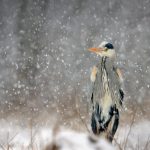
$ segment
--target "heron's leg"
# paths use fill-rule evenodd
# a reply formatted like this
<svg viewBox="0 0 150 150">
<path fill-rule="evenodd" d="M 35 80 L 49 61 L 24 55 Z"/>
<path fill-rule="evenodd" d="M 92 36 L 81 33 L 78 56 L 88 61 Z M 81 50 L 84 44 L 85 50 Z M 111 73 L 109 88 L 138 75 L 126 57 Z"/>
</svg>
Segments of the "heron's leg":
<svg viewBox="0 0 150 150">
<path fill-rule="evenodd" d="M 112 135 L 114 136 L 117 130 L 119 123 L 119 113 L 118 109 L 115 108 L 114 115 L 115 118 L 114 123 L 112 129 Z"/>
<path fill-rule="evenodd" d="M 102 119 L 104 120 L 102 124 L 102 125 L 104 129 L 105 130 L 106 130 L 114 114 L 113 115 L 114 109 L 114 107 L 110 107 L 110 110 L 108 114 L 107 120 Z"/>
<path fill-rule="evenodd" d="M 92 130 L 94 134 L 99 134 L 100 132 L 99 133 L 100 129 L 99 131 L 100 127 L 100 122 L 99 124 L 100 120 L 101 110 L 98 103 L 96 103 L 95 106 L 94 112 L 92 114 L 91 120 L 91 124 Z"/>
<path fill-rule="evenodd" d="M 116 106 L 112 106 L 111 108 L 110 106 L 110 110 L 108 115 L 107 120 L 104 120 L 103 118 L 103 122 L 102 122 L 100 130 L 104 132 L 105 132 L 106 136 L 106 137 L 108 140 L 108 141 L 112 142 L 113 138 L 118 126 L 118 120 L 119 122 L 117 115 L 119 113 L 117 109 L 116 110 Z"/>
<path fill-rule="evenodd" d="M 93 111 L 91 119 L 91 127 L 94 134 L 97 134 L 97 127 L 98 129 L 97 122 L 95 117 L 95 113 Z"/>
<path fill-rule="evenodd" d="M 108 132 L 108 137 L 107 137 L 110 142 L 112 142 L 114 136 L 117 130 L 119 123 L 119 113 L 118 108 L 117 110 L 115 106 L 114 111 L 114 120 L 112 122 L 112 126 L 110 130 L 109 132 L 108 130 L 109 134 Z"/>
</svg>

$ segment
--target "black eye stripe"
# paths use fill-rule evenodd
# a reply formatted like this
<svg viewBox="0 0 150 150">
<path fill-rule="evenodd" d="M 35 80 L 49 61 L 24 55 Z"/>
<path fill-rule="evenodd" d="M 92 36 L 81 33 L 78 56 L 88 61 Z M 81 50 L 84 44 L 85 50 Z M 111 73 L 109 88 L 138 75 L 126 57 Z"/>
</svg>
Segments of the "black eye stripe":
<svg viewBox="0 0 150 150">
<path fill-rule="evenodd" d="M 104 46 L 109 49 L 114 49 L 113 45 L 110 43 L 108 43 Z"/>
</svg>

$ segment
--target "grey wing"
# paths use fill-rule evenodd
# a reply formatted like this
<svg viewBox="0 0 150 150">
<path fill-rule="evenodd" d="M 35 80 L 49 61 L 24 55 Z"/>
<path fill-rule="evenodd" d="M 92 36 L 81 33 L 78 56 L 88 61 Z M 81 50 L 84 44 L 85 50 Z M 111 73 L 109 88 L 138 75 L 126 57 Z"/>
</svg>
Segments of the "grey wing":
<svg viewBox="0 0 150 150">
<path fill-rule="evenodd" d="M 93 108 L 93 110 L 96 105 L 96 103 L 100 103 L 101 99 L 102 98 L 104 93 L 103 90 L 102 85 L 101 72 L 100 67 L 101 69 L 100 65 L 102 64 L 98 64 L 97 66 L 96 64 L 97 70 L 97 72 L 95 80 L 92 84 L 92 89 L 91 100 Z"/>
<path fill-rule="evenodd" d="M 112 70 L 110 77 L 112 78 L 109 79 L 110 83 L 110 88 L 112 99 L 114 101 L 114 105 L 115 103 L 117 107 L 118 108 L 122 107 L 122 102 L 124 95 L 124 93 L 122 89 L 121 90 L 121 85 L 120 80 L 116 71 L 116 68 L 113 68 L 113 72 Z"/>
</svg>

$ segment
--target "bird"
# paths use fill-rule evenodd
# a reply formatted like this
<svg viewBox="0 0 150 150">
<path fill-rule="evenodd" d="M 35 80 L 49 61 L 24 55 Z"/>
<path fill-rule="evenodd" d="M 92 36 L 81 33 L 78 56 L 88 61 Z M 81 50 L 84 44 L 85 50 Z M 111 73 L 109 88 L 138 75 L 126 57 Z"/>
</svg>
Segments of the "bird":
<svg viewBox="0 0 150 150">
<path fill-rule="evenodd" d="M 99 60 L 97 65 L 93 67 L 90 78 L 91 80 L 92 86 L 91 99 L 92 109 L 91 122 L 91 126 L 92 130 L 95 135 L 102 135 L 110 142 L 114 141 L 113 140 L 119 124 L 119 113 L 122 108 L 124 96 L 124 92 L 122 88 L 123 78 L 122 72 L 121 71 L 117 66 L 115 62 L 116 60 L 116 52 L 114 47 L 112 43 L 105 41 L 104 41 L 98 47 L 94 47 L 87 49 L 91 52 L 92 52 L 96 53 L 99 57 L 100 55 Z"/>
</svg>

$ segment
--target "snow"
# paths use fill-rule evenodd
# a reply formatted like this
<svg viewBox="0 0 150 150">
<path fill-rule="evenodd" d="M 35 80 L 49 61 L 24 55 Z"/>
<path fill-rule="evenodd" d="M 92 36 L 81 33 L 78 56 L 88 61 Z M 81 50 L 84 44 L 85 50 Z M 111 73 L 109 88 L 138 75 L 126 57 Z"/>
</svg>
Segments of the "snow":
<svg viewBox="0 0 150 150">
<path fill-rule="evenodd" d="M 84 150 L 82 149 L 90 150 L 94 150 L 98 149 L 105 150 L 105 149 L 110 150 L 114 150 L 114 147 L 112 146 L 107 142 L 103 139 L 97 139 L 97 141 L 96 142 L 92 142 L 92 140 L 90 140 L 90 136 L 86 133 L 81 133 L 70 130 L 63 129 L 59 129 L 59 131 L 57 131 L 56 135 L 53 134 L 53 130 L 50 128 L 43 128 L 33 129 L 31 135 L 31 130 L 29 129 L 23 129 L 16 126 L 7 126 L 6 124 L 4 128 L 3 124 L 4 126 L 4 121 L 1 129 L 0 132 L 1 135 L 0 140 L 2 146 L 6 147 L 8 142 L 11 148 L 14 150 L 26 149 L 31 148 L 31 146 L 35 148 L 37 146 L 38 149 L 42 149 L 48 147 L 46 146 L 54 144 L 57 145 L 59 148 L 59 150 L 72 150 L 70 149 L 79 150 Z M 33 137 L 33 145 L 31 145 L 31 137 Z"/>
<path fill-rule="evenodd" d="M 9 143 L 11 148 L 13 148 L 13 150 L 19 150 L 22 148 L 27 149 L 35 146 L 39 149 L 41 149 L 55 145 L 60 149 L 58 150 L 84 150 L 82 149 L 91 150 L 95 150 L 99 149 L 104 150 L 113 150 L 118 149 L 118 147 L 114 141 L 112 145 L 103 139 L 95 137 L 90 134 L 73 130 L 67 129 L 63 127 L 59 127 L 55 126 L 54 128 L 52 127 L 33 127 L 32 129 L 15 125 L 12 123 L 9 124 L 5 122 L 7 121 L 1 120 L 0 123 L 1 126 L 0 131 L 0 135 L 1 135 L 0 139 L 1 145 L 6 146 L 7 146 L 7 142 Z M 142 122 L 136 123 L 132 126 L 130 133 L 129 134 L 130 126 L 131 125 L 123 126 L 125 127 L 120 127 L 116 134 L 115 139 L 117 136 L 117 143 L 120 143 L 121 148 L 127 138 L 127 142 L 126 149 L 130 150 L 131 149 L 135 149 L 138 144 L 140 148 L 144 147 L 149 139 L 150 135 L 150 128 L 149 130 L 150 123 L 149 121 L 143 120 Z M 32 146 L 31 143 L 31 137 L 33 141 Z M 149 144 L 148 147 L 150 146 Z"/>
<path fill-rule="evenodd" d="M 61 124 L 70 128 L 79 122 L 80 119 L 76 113 L 76 104 L 80 107 L 82 119 L 89 123 L 90 118 L 89 103 L 91 94 L 90 69 L 99 62 L 99 57 L 87 51 L 87 49 L 93 46 L 97 46 L 104 40 L 109 41 L 113 44 L 117 53 L 117 66 L 122 69 L 124 80 L 125 98 L 124 103 L 126 104 L 125 108 L 126 112 L 133 112 L 137 107 L 138 111 L 137 114 L 139 117 L 138 123 L 134 126 L 129 137 L 129 143 L 128 148 L 133 142 L 136 146 L 138 142 L 138 136 L 141 137 L 141 143 L 147 140 L 149 133 L 150 95 L 150 46 L 149 42 L 150 36 L 150 17 L 149 0 L 131 0 L 120 1 L 116 0 L 111 1 L 89 0 L 80 0 L 76 1 L 72 0 L 32 0 L 28 1 L 22 0 L 4 0 L 0 2 L 0 120 L 5 120 L 0 122 L 0 135 L 5 135 L 0 137 L 0 144 L 6 142 L 8 133 L 10 137 L 16 135 L 13 141 L 18 149 L 21 145 L 27 147 L 30 142 L 30 130 L 27 126 L 21 127 L 18 125 L 11 124 L 11 120 L 15 119 L 23 125 L 27 117 L 30 121 L 32 115 L 37 118 L 43 115 L 42 119 L 49 120 L 49 117 L 53 117 L 57 120 L 62 120 Z M 74 139 L 70 138 L 70 142 L 84 147 L 88 143 L 87 134 L 84 133 L 80 134 L 73 131 L 68 131 L 61 131 L 57 138 L 65 144 L 69 137 L 74 135 L 83 141 L 83 145 Z M 40 126 L 36 136 L 37 143 L 46 144 L 51 140 L 52 128 L 50 128 Z M 118 140 L 123 141 L 129 129 L 127 120 L 131 116 L 120 118 L 125 122 L 118 133 Z M 104 145 L 101 139 L 97 144 Z M 79 104 L 75 103 L 78 98 Z M 73 118 L 69 122 L 68 118 Z M 45 117 L 43 114 L 49 114 Z M 61 115 L 58 118 L 57 114 Z M 146 119 L 143 121 L 140 119 Z"/>
<path fill-rule="evenodd" d="M 86 134 L 69 131 L 62 131 L 64 132 L 60 132 L 56 137 L 54 142 L 59 148 L 60 146 L 60 150 L 68 150 L 72 149 L 77 150 L 84 150 L 82 149 L 91 150 L 101 149 L 103 150 L 107 149 L 108 150 L 112 150 L 114 149 L 109 143 L 104 140 L 100 139 L 95 143 L 93 143 L 89 140 L 89 136 Z"/>
<path fill-rule="evenodd" d="M 145 146 L 148 141 L 149 143 L 150 137 L 150 121 L 145 120 L 141 119 L 141 122 L 137 123 L 134 123 L 133 127 L 131 127 L 131 132 L 130 129 L 130 124 L 126 125 L 124 128 L 120 128 L 120 129 L 117 134 L 116 136 L 119 137 L 118 140 L 119 143 L 124 143 L 124 142 L 128 136 L 127 146 L 126 149 L 136 149 L 138 145 L 139 145 L 142 150 L 144 148 L 141 148 Z M 150 148 L 150 145 L 148 145 L 148 148 Z"/>
</svg>

